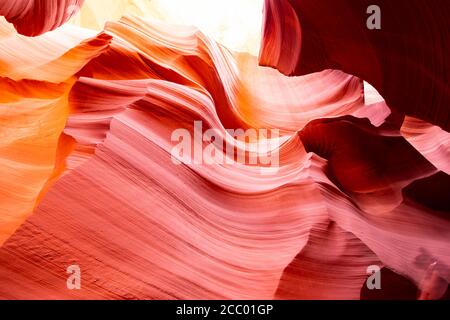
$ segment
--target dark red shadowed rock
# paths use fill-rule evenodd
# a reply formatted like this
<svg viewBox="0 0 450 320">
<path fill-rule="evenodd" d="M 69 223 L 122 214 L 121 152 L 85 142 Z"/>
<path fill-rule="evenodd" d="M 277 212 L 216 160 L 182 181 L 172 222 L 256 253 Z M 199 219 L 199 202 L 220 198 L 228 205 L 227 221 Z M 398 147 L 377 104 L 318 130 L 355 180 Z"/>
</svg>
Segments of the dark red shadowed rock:
<svg viewBox="0 0 450 320">
<path fill-rule="evenodd" d="M 367 20 L 370 16 L 367 12 L 368 6 L 375 4 L 370 0 L 355 1 L 351 0 L 266 0 L 262 45 L 259 64 L 276 68 L 285 74 L 295 76 L 303 75 L 328 69 L 338 69 L 361 78 L 372 84 L 385 99 L 389 107 L 401 113 L 413 116 L 439 126 L 449 132 L 450 126 L 450 42 L 450 6 L 447 0 L 420 1 L 416 0 L 379 0 L 375 2 L 381 8 L 381 30 L 368 30 Z"/>
<path fill-rule="evenodd" d="M 381 289 L 374 289 L 370 290 L 367 285 L 365 280 L 361 288 L 360 297 L 361 300 L 416 300 L 418 296 L 418 289 L 414 283 L 410 280 L 396 273 L 388 268 L 382 268 L 380 271 Z"/>
<path fill-rule="evenodd" d="M 450 198 L 449 194 L 450 186 L 450 176 L 443 172 L 440 172 L 429 177 L 415 181 L 408 186 L 403 191 L 404 198 L 410 198 L 424 206 L 434 210 L 449 213 L 450 211 Z M 447 218 L 450 218 L 450 217 L 447 213 Z"/>
<path fill-rule="evenodd" d="M 373 127 L 367 119 L 359 119 L 349 116 L 336 118 L 315 120 L 309 123 L 299 134 L 307 152 L 313 152 L 328 160 L 329 167 L 328 175 L 337 185 L 347 191 L 363 193 L 369 193 L 379 191 L 386 188 L 403 187 L 418 178 L 435 172 L 436 168 L 431 164 L 401 136 L 395 132 Z"/>
</svg>

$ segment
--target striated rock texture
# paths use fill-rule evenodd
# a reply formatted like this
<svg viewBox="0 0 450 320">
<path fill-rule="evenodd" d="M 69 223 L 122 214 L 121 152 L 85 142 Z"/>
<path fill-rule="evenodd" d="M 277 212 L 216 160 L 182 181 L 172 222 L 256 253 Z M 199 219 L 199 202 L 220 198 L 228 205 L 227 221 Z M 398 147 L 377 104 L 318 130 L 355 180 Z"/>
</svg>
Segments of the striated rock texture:
<svg viewBox="0 0 450 320">
<path fill-rule="evenodd" d="M 19 33 L 28 36 L 37 36 L 49 31 L 56 29 L 70 19 L 79 9 L 85 0 L 13 0 L 15 1 L 2 0 L 0 3 L 0 16 L 4 16 L 8 22 L 12 23 Z"/>
<path fill-rule="evenodd" d="M 298 77 L 287 77 L 276 70 L 260 66 L 256 58 L 244 53 L 233 53 L 192 27 L 176 27 L 128 15 L 115 22 L 108 22 L 100 34 L 69 25 L 30 39 L 20 34 L 4 20 L 0 21 L 0 138 L 0 299 L 445 299 L 450 278 L 449 159 L 450 138 L 445 126 L 416 112 L 407 112 L 370 92 L 369 100 L 361 78 L 331 69 Z M 291 32 L 290 45 L 282 44 L 293 58 L 305 44 L 299 44 L 296 32 L 307 33 L 297 16 L 297 7 L 285 1 L 266 1 L 267 18 L 261 62 L 291 73 L 297 69 L 287 60 L 279 59 L 279 31 Z M 188 143 L 192 150 L 209 150 L 201 163 L 196 152 L 174 153 L 173 133 L 180 129 L 194 138 L 199 133 L 195 123 L 200 121 L 203 131 L 214 129 L 215 139 L 194 139 Z M 280 160 L 275 168 L 265 163 L 240 163 L 222 147 L 227 146 L 249 157 L 257 144 L 266 145 Z M 257 136 L 246 140 L 228 133 L 227 129 L 277 129 L 280 137 Z M 375 265 L 381 269 L 382 290 L 375 292 L 367 289 L 368 267 Z M 67 289 L 67 267 L 78 264 L 81 272 L 81 289 Z M 275 37 L 271 37 L 270 19 L 276 20 Z M 431 108 L 443 111 L 439 105 L 430 103 Z"/>
</svg>

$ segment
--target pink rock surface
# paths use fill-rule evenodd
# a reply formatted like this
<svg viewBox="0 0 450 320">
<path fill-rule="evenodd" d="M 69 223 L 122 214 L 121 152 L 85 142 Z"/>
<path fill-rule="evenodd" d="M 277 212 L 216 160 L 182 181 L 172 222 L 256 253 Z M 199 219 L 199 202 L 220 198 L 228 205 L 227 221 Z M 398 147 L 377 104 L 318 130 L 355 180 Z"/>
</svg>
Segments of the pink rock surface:
<svg viewBox="0 0 450 320">
<path fill-rule="evenodd" d="M 30 110 L 35 110 L 33 98 L 47 99 L 64 94 L 64 110 L 57 118 L 64 126 L 52 133 L 58 137 L 48 158 L 47 170 L 40 178 L 50 183 L 29 198 L 37 204 L 32 217 L 16 219 L 14 228 L 0 224 L 9 233 L 0 249 L 0 299 L 351 299 L 366 298 L 364 290 L 368 266 L 377 265 L 387 274 L 383 287 L 386 297 L 399 282 L 404 284 L 402 295 L 411 298 L 440 299 L 450 279 L 450 230 L 446 147 L 449 140 L 447 132 L 422 121 L 406 117 L 383 101 L 365 104 L 363 80 L 336 70 L 289 78 L 272 69 L 259 66 L 256 58 L 231 52 L 193 28 L 173 27 L 126 16 L 118 22 L 107 23 L 104 32 L 92 38 L 80 39 L 69 30 L 54 30 L 69 37 L 74 44 L 55 39 L 51 33 L 31 39 L 16 35 L 9 28 L 5 33 L 14 40 L 11 52 L 40 45 L 35 60 L 16 54 L 29 68 L 14 67 L 14 60 L 7 53 L 0 83 L 8 93 L 14 92 Z M 280 134 L 271 151 L 279 156 L 279 166 L 270 171 L 265 164 L 228 162 L 196 163 L 196 154 L 180 154 L 174 162 L 172 132 L 181 128 L 195 137 L 194 121 L 202 121 L 203 130 L 214 128 L 222 142 L 192 141 L 192 148 L 212 148 L 217 156 L 228 157 L 221 147 L 231 145 L 247 154 L 261 138 L 240 144 L 225 129 L 278 129 Z M 81 290 L 69 290 L 66 285 L 69 265 L 79 265 L 81 272 Z M 5 136 L 47 140 L 35 132 L 23 132 L 20 124 L 5 131 Z M 21 161 L 11 172 L 30 167 L 31 161 L 22 156 Z M 53 59 L 42 53 L 53 46 L 61 52 Z M 12 121 L 16 113 L 6 113 L 2 122 Z M 296 26 L 291 9 L 285 18 Z M 36 93 L 24 90 L 30 83 L 35 85 Z M 4 145 L 5 154 L 15 145 Z M 14 201 L 8 193 L 5 201 Z"/>
<path fill-rule="evenodd" d="M 0 16 L 4 16 L 8 22 L 12 23 L 19 33 L 28 36 L 36 36 L 55 29 L 63 24 L 73 16 L 79 9 L 85 0 L 16 0 L 12 1 L 8 0 L 0 0 Z"/>
</svg>

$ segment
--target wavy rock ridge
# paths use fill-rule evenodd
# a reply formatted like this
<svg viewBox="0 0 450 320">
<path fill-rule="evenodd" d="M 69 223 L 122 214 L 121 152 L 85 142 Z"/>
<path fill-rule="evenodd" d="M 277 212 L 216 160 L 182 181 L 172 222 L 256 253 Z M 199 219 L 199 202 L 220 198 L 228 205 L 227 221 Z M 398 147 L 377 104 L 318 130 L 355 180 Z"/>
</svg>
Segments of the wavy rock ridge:
<svg viewBox="0 0 450 320">
<path fill-rule="evenodd" d="M 319 72 L 290 78 L 272 69 L 259 66 L 256 57 L 230 51 L 193 28 L 170 26 L 129 16 L 107 24 L 100 34 L 68 25 L 30 39 L 16 32 L 34 36 L 55 28 L 66 20 L 59 13 L 65 5 L 82 4 L 68 1 L 46 9 L 45 23 L 20 27 L 21 18 L 12 13 L 19 9 L 0 0 L 0 13 L 18 29 L 2 20 L 0 39 L 0 85 L 5 93 L 0 99 L 0 173 L 0 298 L 7 299 L 347 299 L 369 298 L 364 290 L 368 265 L 383 267 L 383 297 L 398 297 L 438 299 L 444 296 L 450 278 L 448 176 L 449 135 L 444 124 L 411 107 L 407 112 L 390 97 L 390 93 L 377 88 L 386 100 L 367 104 L 362 80 L 371 81 L 356 71 L 353 76 L 321 65 Z M 214 129 L 223 144 L 194 140 L 192 148 L 210 148 L 225 158 L 222 144 L 248 152 L 257 141 L 238 142 L 226 129 L 278 129 L 281 135 L 272 151 L 279 155 L 279 167 L 274 171 L 264 171 L 264 165 L 229 162 L 198 163 L 185 157 L 172 162 L 172 132 L 181 128 L 195 136 L 194 122 L 201 121 L 204 129 Z M 266 22 L 260 63 L 277 67 L 283 72 L 295 74 L 308 59 L 301 56 L 309 44 L 303 35 L 309 32 L 303 21 L 317 21 L 309 1 L 266 1 Z M 67 290 L 67 266 L 77 263 L 83 272 L 81 290 Z M 290 41 L 290 57 L 300 57 L 295 62 L 284 60 L 283 41 Z M 286 34 L 282 23 L 298 26 Z M 393 287 L 405 289 L 390 296 Z M 440 105 L 432 104 L 437 112 L 444 112 Z"/>
</svg>

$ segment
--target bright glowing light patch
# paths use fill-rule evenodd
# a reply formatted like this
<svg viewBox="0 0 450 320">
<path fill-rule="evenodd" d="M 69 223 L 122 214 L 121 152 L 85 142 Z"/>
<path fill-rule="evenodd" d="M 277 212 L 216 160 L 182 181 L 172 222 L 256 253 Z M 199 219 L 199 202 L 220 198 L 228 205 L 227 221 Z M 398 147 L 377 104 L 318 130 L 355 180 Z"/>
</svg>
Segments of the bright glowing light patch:
<svg viewBox="0 0 450 320">
<path fill-rule="evenodd" d="M 155 18 L 173 24 L 194 26 L 198 28 L 204 33 L 233 51 L 249 52 L 254 55 L 258 55 L 261 35 L 263 0 L 86 0 L 80 14 L 72 22 L 83 27 L 99 30 L 103 28 L 104 22 L 118 20 L 123 14 L 133 14 L 145 18 Z"/>
<path fill-rule="evenodd" d="M 197 27 L 205 33 L 232 50 L 249 52 L 255 55 L 258 55 L 261 33 L 263 0 L 192 0 L 188 1 L 184 0 L 152 0 L 155 9 L 159 11 L 161 18 L 168 22 L 173 23 L 192 25 Z"/>
</svg>

